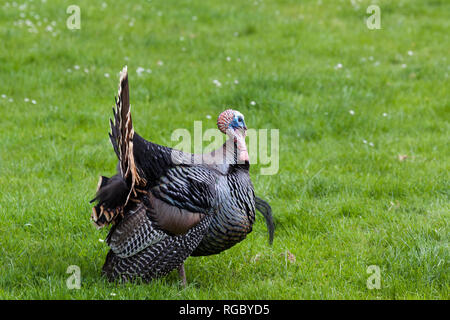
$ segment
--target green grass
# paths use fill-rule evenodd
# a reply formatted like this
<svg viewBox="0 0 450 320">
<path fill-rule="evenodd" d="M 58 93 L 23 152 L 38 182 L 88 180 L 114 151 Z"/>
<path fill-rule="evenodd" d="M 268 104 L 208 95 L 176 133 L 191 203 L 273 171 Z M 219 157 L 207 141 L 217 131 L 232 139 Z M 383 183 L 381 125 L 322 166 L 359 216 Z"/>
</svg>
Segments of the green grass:
<svg viewBox="0 0 450 320">
<path fill-rule="evenodd" d="M 448 1 L 377 1 L 381 9 L 381 30 L 368 30 L 365 21 L 367 1 L 309 1 L 123 1 L 97 1 L 25 1 L 0 3 L 0 93 L 7 96 L 0 99 L 0 299 L 449 299 L 449 166 L 450 162 L 449 43 L 450 5 Z M 216 116 L 230 105 L 243 113 L 250 128 L 280 129 L 280 171 L 274 176 L 259 176 L 260 165 L 251 166 L 251 174 L 257 194 L 268 200 L 273 208 L 277 226 L 273 247 L 267 245 L 266 227 L 260 214 L 249 238 L 221 255 L 186 260 L 188 287 L 180 288 L 176 272 L 149 284 L 109 284 L 99 275 L 108 247 L 98 239 L 104 239 L 108 230 L 97 231 L 90 222 L 91 200 L 100 174 L 113 175 L 117 161 L 108 139 L 108 121 L 117 89 L 118 73 L 126 63 L 129 69 L 134 122 L 137 132 L 156 143 L 173 146 L 170 136 L 177 127 L 193 131 L 193 120 L 203 120 L 203 128 L 214 128 Z M 77 3 L 81 9 L 81 30 L 66 29 L 66 7 Z M 79 265 L 83 281 L 80 290 L 67 290 L 67 266 Z M 381 288 L 370 290 L 365 286 L 370 264 L 381 268 Z M 31 20 L 38 32 L 29 32 L 25 20 Z M 137 67 L 153 70 L 137 76 Z M 220 88 L 212 84 L 215 78 L 223 84 Z M 287 260 L 287 251 L 296 257 Z M 398 155 L 408 155 L 403 162 Z"/>
</svg>

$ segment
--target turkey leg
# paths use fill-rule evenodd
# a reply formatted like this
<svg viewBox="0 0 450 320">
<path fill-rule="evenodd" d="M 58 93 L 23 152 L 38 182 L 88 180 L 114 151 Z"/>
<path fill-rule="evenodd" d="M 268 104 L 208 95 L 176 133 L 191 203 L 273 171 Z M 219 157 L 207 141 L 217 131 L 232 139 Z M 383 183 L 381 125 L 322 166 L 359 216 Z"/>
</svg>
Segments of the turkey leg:
<svg viewBox="0 0 450 320">
<path fill-rule="evenodd" d="M 184 263 L 182 263 L 178 268 L 178 272 L 182 282 L 182 286 L 185 287 L 186 287 L 186 276 L 184 267 Z"/>
</svg>

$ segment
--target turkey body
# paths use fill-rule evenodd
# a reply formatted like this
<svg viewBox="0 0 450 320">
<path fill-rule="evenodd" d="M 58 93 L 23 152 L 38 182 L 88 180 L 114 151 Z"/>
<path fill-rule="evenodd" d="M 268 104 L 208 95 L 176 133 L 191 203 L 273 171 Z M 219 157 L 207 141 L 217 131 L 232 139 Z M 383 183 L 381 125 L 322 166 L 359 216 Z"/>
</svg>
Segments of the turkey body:
<svg viewBox="0 0 450 320">
<path fill-rule="evenodd" d="M 228 141 L 220 148 L 225 155 L 222 163 L 208 164 L 209 156 L 189 154 L 147 141 L 136 134 L 134 143 L 136 152 L 135 156 L 136 162 L 144 171 L 145 175 L 151 177 L 153 182 L 146 187 L 158 198 L 179 208 L 188 208 L 193 211 L 198 211 L 202 212 L 207 208 L 213 212 L 209 226 L 200 244 L 193 252 L 192 256 L 202 256 L 220 253 L 245 239 L 250 232 L 255 221 L 255 195 L 254 188 L 249 175 L 249 162 L 238 163 L 235 159 L 238 149 L 232 141 Z M 232 154 L 226 159 L 227 150 L 232 150 Z M 196 160 L 198 156 L 202 156 L 202 160 Z M 205 190 L 205 181 L 209 189 Z"/>
<path fill-rule="evenodd" d="M 217 182 L 217 189 L 218 205 L 216 213 L 213 217 L 204 237 L 197 248 L 193 251 L 192 256 L 202 256 L 216 254 L 228 249 L 245 239 L 247 235 L 252 231 L 252 227 L 255 220 L 255 196 L 253 186 L 249 176 L 248 165 L 244 166 L 233 166 L 229 168 L 228 174 L 220 177 Z"/>
<path fill-rule="evenodd" d="M 145 281 L 164 276 L 173 270 L 182 266 L 187 257 L 217 254 L 233 246 L 243 240 L 251 232 L 255 217 L 255 205 L 265 216 L 272 239 L 273 227 L 270 206 L 262 200 L 256 197 L 249 173 L 249 163 L 245 143 L 245 133 L 247 129 L 240 113 L 230 109 L 225 111 L 219 116 L 218 123 L 219 129 L 229 137 L 222 147 L 208 154 L 190 154 L 150 142 L 135 133 L 131 119 L 128 86 L 128 75 L 125 67 L 121 74 L 118 98 L 111 127 L 110 139 L 118 159 L 118 173 L 111 178 L 101 177 L 91 217 L 95 225 L 100 228 L 112 224 L 106 242 L 110 248 L 101 272 L 110 280 L 133 280 L 139 278 Z"/>
<path fill-rule="evenodd" d="M 220 253 L 241 241 L 252 231 L 252 226 L 255 220 L 255 199 L 254 190 L 249 174 L 249 163 L 216 165 L 183 163 L 174 162 L 174 154 L 179 151 L 149 142 L 135 134 L 133 139 L 135 163 L 142 176 L 146 178 L 146 183 L 136 189 L 137 197 L 133 197 L 126 209 L 126 214 L 111 230 L 107 238 L 107 242 L 111 249 L 107 256 L 102 272 L 111 280 L 132 280 L 138 277 L 146 281 L 163 276 L 180 266 L 189 255 L 202 256 Z M 192 159 L 194 155 L 182 154 L 183 159 Z"/>
</svg>

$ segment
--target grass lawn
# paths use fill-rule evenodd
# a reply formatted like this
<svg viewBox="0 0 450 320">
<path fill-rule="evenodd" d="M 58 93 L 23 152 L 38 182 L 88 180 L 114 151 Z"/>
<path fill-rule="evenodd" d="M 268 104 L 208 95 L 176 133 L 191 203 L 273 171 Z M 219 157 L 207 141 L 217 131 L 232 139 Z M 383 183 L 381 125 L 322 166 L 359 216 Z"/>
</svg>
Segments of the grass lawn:
<svg viewBox="0 0 450 320">
<path fill-rule="evenodd" d="M 230 1 L 152 1 L 1 0 L 0 5 L 0 293 L 1 299 L 450 299 L 449 229 L 450 106 L 449 51 L 450 4 L 447 0 L 351 1 L 276 1 L 272 0 Z M 279 172 L 275 175 L 259 175 L 261 164 L 250 167 L 256 193 L 271 203 L 276 221 L 275 242 L 270 248 L 265 223 L 259 213 L 252 233 L 241 243 L 219 255 L 186 260 L 187 288 L 180 287 L 177 272 L 149 284 L 111 284 L 99 275 L 108 249 L 103 241 L 108 230 L 96 230 L 90 221 L 91 204 L 99 175 L 114 175 L 117 160 L 108 139 L 109 121 L 118 83 L 118 72 L 128 64 L 135 131 L 158 144 L 174 146 L 170 133 L 181 127 L 193 131 L 193 121 L 203 121 L 203 129 L 214 128 L 217 115 L 230 106 L 244 113 L 249 128 L 280 129 Z M 366 9 L 373 1 L 381 8 L 381 30 L 369 30 L 366 25 Z M 81 30 L 67 29 L 67 6 L 74 4 L 81 8 Z M 79 291 L 66 288 L 68 266 L 80 266 L 82 281 Z M 380 267 L 381 288 L 369 289 L 366 284 L 371 264 Z"/>
</svg>

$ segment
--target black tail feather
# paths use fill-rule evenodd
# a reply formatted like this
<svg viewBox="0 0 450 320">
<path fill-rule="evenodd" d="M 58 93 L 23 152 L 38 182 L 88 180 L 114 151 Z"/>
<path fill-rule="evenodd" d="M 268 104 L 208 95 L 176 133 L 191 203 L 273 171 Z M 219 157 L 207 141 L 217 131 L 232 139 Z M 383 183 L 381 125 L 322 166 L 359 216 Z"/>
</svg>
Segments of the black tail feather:
<svg viewBox="0 0 450 320">
<path fill-rule="evenodd" d="M 269 234 L 269 244 L 272 245 L 273 243 L 275 226 L 273 218 L 272 211 L 271 207 L 267 202 L 260 198 L 255 196 L 255 201 L 256 209 L 264 216 L 268 230 Z"/>
<path fill-rule="evenodd" d="M 93 208 L 91 218 L 95 225 L 100 228 L 110 223 L 120 215 L 121 215 L 123 206 L 127 198 L 130 189 L 124 179 L 119 175 L 116 175 L 110 178 L 101 176 L 98 186 L 97 192 L 95 198 L 90 201 L 91 203 L 97 201 L 97 203 Z"/>
<path fill-rule="evenodd" d="M 99 189 L 97 191 L 96 197 L 89 202 L 99 201 L 97 203 L 111 209 L 123 205 L 129 192 L 129 188 L 127 184 L 123 178 L 119 175 L 116 175 L 110 178 L 101 177 L 101 181 L 99 185 Z"/>
</svg>

